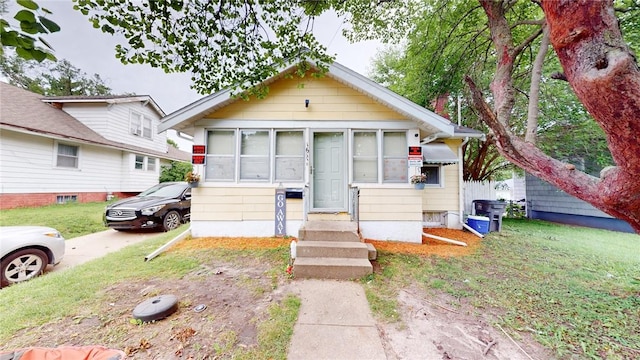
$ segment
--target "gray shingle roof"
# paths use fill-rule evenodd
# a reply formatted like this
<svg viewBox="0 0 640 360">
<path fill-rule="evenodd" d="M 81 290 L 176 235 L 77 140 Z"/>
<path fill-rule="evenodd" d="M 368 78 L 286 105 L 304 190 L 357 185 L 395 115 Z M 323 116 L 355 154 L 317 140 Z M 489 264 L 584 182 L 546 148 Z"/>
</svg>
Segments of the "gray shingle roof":
<svg viewBox="0 0 640 360">
<path fill-rule="evenodd" d="M 160 152 L 109 140 L 105 138 L 65 112 L 47 103 L 43 102 L 44 96 L 4 83 L 0 81 L 0 127 L 4 129 L 25 132 L 77 142 L 86 143 L 129 151 L 173 160 L 190 161 L 190 154 L 180 150 L 165 152 Z"/>
</svg>

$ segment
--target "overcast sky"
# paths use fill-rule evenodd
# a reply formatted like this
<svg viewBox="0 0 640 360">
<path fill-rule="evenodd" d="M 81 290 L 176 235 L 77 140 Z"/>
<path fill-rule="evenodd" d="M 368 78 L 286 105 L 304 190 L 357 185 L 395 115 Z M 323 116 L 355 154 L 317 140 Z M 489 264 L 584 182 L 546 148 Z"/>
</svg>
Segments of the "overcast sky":
<svg viewBox="0 0 640 360">
<path fill-rule="evenodd" d="M 147 65 L 123 65 L 115 57 L 115 37 L 93 28 L 87 17 L 72 9 L 73 3 L 69 0 L 38 0 L 37 4 L 52 11 L 51 19 L 61 26 L 61 32 L 48 35 L 45 38 L 53 48 L 58 59 L 66 59 L 73 65 L 89 75 L 98 74 L 115 93 L 134 93 L 140 95 L 150 95 L 163 110 L 167 114 L 179 109 L 202 97 L 191 89 L 189 76 L 184 74 L 166 74 L 162 70 L 152 68 Z M 329 48 L 329 53 L 336 54 L 338 62 L 366 76 L 371 59 L 377 51 L 378 43 L 372 41 L 355 44 L 350 44 L 341 35 L 341 22 L 334 16 L 324 16 L 316 22 L 317 35 L 320 41 Z M 15 8 L 14 0 L 9 0 Z M 15 14 L 15 10 L 8 13 Z"/>
</svg>

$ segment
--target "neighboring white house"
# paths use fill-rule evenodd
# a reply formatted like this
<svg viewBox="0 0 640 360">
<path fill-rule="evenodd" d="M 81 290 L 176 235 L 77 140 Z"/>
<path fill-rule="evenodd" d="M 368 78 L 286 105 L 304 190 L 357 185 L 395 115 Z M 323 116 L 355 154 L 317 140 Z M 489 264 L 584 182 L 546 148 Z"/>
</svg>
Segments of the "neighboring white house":
<svg viewBox="0 0 640 360">
<path fill-rule="evenodd" d="M 72 200 L 81 202 L 105 200 L 108 195 L 125 196 L 137 193 L 157 183 L 161 165 L 173 160 L 190 161 L 190 154 L 167 145 L 165 133 L 157 133 L 158 120 L 165 115 L 150 96 L 104 96 L 94 97 L 74 96 L 46 97 L 0 82 L 0 208 L 4 209 L 23 206 L 35 206 Z"/>
<path fill-rule="evenodd" d="M 163 118 L 158 131 L 173 129 L 194 136 L 194 148 L 203 152 L 197 170 L 202 176 L 199 187 L 193 190 L 191 228 L 193 236 L 272 236 L 281 230 L 288 235 L 297 236 L 301 226 L 308 220 L 356 220 L 362 236 L 370 239 L 420 242 L 424 224 L 456 228 L 461 228 L 463 209 L 461 193 L 462 179 L 462 144 L 467 138 L 484 136 L 481 132 L 454 125 L 448 120 L 394 93 L 344 66 L 334 63 L 324 76 L 289 76 L 296 68 L 292 65 L 264 83 L 269 86 L 269 94 L 263 99 L 251 97 L 246 101 L 227 90 L 205 97 Z M 426 173 L 427 183 L 425 190 L 416 190 L 410 182 L 411 175 Z M 276 192 L 286 189 L 286 201 L 276 201 Z"/>
</svg>

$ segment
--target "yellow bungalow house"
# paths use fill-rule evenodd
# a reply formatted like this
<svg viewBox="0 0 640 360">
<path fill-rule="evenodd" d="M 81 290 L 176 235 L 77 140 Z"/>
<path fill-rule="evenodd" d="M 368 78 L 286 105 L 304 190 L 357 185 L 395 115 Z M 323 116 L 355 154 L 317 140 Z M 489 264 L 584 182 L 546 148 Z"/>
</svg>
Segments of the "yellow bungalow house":
<svg viewBox="0 0 640 360">
<path fill-rule="evenodd" d="M 252 98 L 245 100 L 235 97 L 227 90 L 207 96 L 163 118 L 158 131 L 173 129 L 193 136 L 195 169 L 202 176 L 198 187 L 193 190 L 191 222 L 191 232 L 194 237 L 217 236 L 263 237 L 277 235 L 297 236 L 308 222 L 319 220 L 342 220 L 356 224 L 363 238 L 421 243 L 422 226 L 438 226 L 461 229 L 463 219 L 461 145 L 471 137 L 480 138 L 483 133 L 453 124 L 448 120 L 398 95 L 340 64 L 334 63 L 322 78 L 285 76 L 295 70 L 294 64 L 267 82 L 269 93 L 264 99 Z M 426 174 L 425 189 L 417 190 L 410 179 L 417 174 Z"/>
</svg>

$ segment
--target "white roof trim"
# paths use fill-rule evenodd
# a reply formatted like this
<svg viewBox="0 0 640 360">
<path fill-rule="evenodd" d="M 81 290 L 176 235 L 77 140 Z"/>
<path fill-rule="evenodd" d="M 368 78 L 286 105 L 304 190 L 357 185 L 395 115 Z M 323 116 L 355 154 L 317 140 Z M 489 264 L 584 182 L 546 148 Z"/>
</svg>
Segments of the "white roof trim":
<svg viewBox="0 0 640 360">
<path fill-rule="evenodd" d="M 448 120 L 420 106 L 346 67 L 335 62 L 329 67 L 328 76 L 350 85 L 354 88 L 396 111 L 419 123 L 434 128 L 439 132 L 454 136 L 454 125 Z M 231 99 L 231 90 L 227 89 L 207 96 L 176 111 L 164 117 L 158 127 L 158 131 L 162 132 L 177 126 L 182 123 L 198 119 L 215 107 Z M 291 64 L 283 69 L 280 74 L 295 66 L 295 64 Z"/>
<path fill-rule="evenodd" d="M 116 104 L 127 103 L 142 102 L 146 107 L 146 103 L 151 104 L 151 106 L 155 111 L 159 113 L 160 117 L 164 117 L 166 115 L 164 112 L 151 97 L 147 95 L 148 96 L 137 96 L 117 98 L 58 98 L 45 98 L 40 101 L 47 103 L 99 103 Z"/>
</svg>

